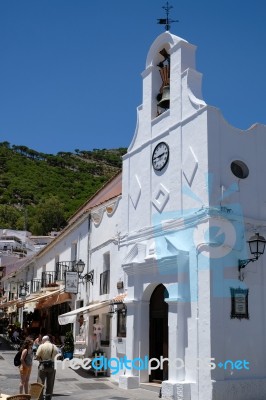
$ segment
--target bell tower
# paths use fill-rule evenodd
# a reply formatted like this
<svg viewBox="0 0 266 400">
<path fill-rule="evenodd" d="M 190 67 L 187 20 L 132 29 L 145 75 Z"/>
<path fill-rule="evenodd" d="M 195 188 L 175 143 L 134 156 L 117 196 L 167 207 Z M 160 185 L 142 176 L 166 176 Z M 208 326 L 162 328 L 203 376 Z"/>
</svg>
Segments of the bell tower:
<svg viewBox="0 0 266 400">
<path fill-rule="evenodd" d="M 123 260 L 122 267 L 128 281 L 127 310 L 127 358 L 132 359 L 152 354 L 150 340 L 153 337 L 151 311 L 148 306 L 152 294 L 158 285 L 162 285 L 169 293 L 168 321 L 163 332 L 164 342 L 164 354 L 168 354 L 171 361 L 177 358 L 185 359 L 187 317 L 182 303 L 177 302 L 177 296 L 182 296 L 181 289 L 169 289 L 169 285 L 176 287 L 183 266 L 188 269 L 188 258 L 189 250 L 174 242 L 174 237 L 167 238 L 161 230 L 161 220 L 180 220 L 186 209 L 195 207 L 193 196 L 199 196 L 207 205 L 209 197 L 204 190 L 204 175 L 207 169 L 208 147 L 201 144 L 207 142 L 207 107 L 201 96 L 201 74 L 195 70 L 195 46 L 166 30 L 157 37 L 149 49 L 146 60 L 145 69 L 142 73 L 143 87 L 142 103 L 137 109 L 137 122 L 135 132 L 127 153 L 123 156 L 122 195 L 121 207 L 122 219 L 120 249 Z M 168 379 L 163 385 L 163 394 L 177 390 L 185 375 L 184 371 L 169 368 Z M 139 383 L 149 381 L 148 373 L 139 375 L 128 372 L 125 376 L 119 376 L 120 386 L 124 388 L 138 387 Z M 183 190 L 184 185 L 194 191 L 192 196 L 188 200 Z M 181 384 L 182 390 L 186 391 L 191 386 Z M 178 325 L 180 334 L 175 334 Z M 171 273 L 166 275 L 164 267 Z M 205 351 L 209 357 L 209 347 Z"/>
<path fill-rule="evenodd" d="M 128 231 L 141 229 L 145 226 L 152 226 L 153 213 L 182 209 L 182 200 L 181 187 L 184 180 L 194 181 L 195 173 L 194 169 L 198 167 L 198 160 L 193 149 L 199 140 L 206 136 L 206 123 L 203 116 L 206 105 L 201 96 L 201 74 L 195 70 L 195 46 L 167 31 L 155 39 L 147 55 L 145 70 L 142 74 L 143 82 L 143 100 L 137 111 L 137 124 L 133 139 L 123 160 L 123 189 L 125 230 Z M 193 124 L 193 119 L 200 116 L 202 120 L 201 127 L 202 132 L 191 128 Z M 201 152 L 203 169 L 206 166 L 206 149 Z M 182 175 L 182 164 L 185 160 L 186 173 Z"/>
</svg>

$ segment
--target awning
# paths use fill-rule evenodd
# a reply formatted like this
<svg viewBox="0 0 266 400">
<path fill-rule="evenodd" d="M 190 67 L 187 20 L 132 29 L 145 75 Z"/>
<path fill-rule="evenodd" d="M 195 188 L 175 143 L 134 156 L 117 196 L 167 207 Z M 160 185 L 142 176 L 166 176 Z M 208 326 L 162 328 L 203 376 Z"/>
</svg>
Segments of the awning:
<svg viewBox="0 0 266 400">
<path fill-rule="evenodd" d="M 9 301 L 4 303 L 0 305 L 0 308 L 4 308 L 8 307 L 13 306 L 17 303 L 17 300 L 11 300 Z"/>
<path fill-rule="evenodd" d="M 32 293 L 32 294 L 28 296 L 28 297 L 22 300 L 19 300 L 17 304 L 17 308 L 19 308 L 23 307 L 23 311 L 32 312 L 34 312 L 35 307 L 36 309 L 37 302 L 48 297 L 46 296 L 50 296 L 51 293 L 47 294 L 48 293 L 44 294 L 40 295 L 41 294 Z"/>
<path fill-rule="evenodd" d="M 54 296 L 56 294 L 62 293 L 62 289 L 58 289 L 56 290 L 47 292 L 40 295 L 35 296 L 37 295 L 32 294 L 26 299 L 25 300 L 25 304 L 33 301 L 37 303 L 40 301 L 47 299 L 51 296 Z"/>
<path fill-rule="evenodd" d="M 51 293 L 44 298 L 40 299 L 36 305 L 36 308 L 39 309 L 47 308 L 69 301 L 71 301 L 72 298 L 70 293 L 62 292 L 57 293 Z M 36 301 L 36 300 L 37 299 L 33 300 Z"/>
<path fill-rule="evenodd" d="M 40 300 L 36 306 L 37 309 L 47 308 L 69 301 L 71 301 L 72 298 L 70 293 L 62 292 L 64 293 L 53 294 L 51 297 L 51 295 L 44 299 Z"/>
<path fill-rule="evenodd" d="M 101 308 L 109 304 L 109 301 L 103 301 L 105 302 L 96 303 L 86 306 L 76 309 L 64 314 L 59 315 L 58 317 L 58 321 L 60 325 L 64 325 L 75 322 L 77 314 L 90 311 L 94 309 Z"/>
</svg>

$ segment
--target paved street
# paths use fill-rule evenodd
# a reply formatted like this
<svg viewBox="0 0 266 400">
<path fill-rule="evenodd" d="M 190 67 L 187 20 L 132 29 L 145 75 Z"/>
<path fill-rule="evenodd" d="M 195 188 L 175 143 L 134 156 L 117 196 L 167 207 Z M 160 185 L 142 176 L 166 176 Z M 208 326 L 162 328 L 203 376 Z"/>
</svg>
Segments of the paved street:
<svg viewBox="0 0 266 400">
<path fill-rule="evenodd" d="M 148 390 L 142 389 L 125 390 L 119 389 L 117 384 L 109 378 L 100 375 L 96 377 L 91 373 L 80 369 L 75 371 L 69 368 L 63 370 L 59 367 L 57 370 L 54 391 L 54 399 L 59 400 L 68 398 L 72 400 L 88 400 L 92 399 L 105 400 L 149 400 L 158 398 L 159 389 L 155 385 L 153 389 L 150 385 Z M 11 394 L 19 393 L 19 378 L 18 367 L 13 366 L 13 361 L 16 351 L 10 348 L 1 336 L 0 339 L 0 392 Z M 34 361 L 30 382 L 36 382 L 38 361 Z"/>
</svg>

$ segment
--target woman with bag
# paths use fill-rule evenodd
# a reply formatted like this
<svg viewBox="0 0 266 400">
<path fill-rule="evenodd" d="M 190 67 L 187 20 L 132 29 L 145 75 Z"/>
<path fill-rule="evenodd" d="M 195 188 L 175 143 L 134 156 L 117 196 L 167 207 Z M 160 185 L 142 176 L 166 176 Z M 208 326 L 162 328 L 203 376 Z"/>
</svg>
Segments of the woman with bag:
<svg viewBox="0 0 266 400">
<path fill-rule="evenodd" d="M 33 341 L 30 339 L 26 339 L 22 346 L 21 351 L 21 357 L 20 359 L 21 363 L 19 367 L 20 375 L 20 384 L 19 388 L 20 394 L 22 394 L 24 389 L 24 393 L 27 394 L 29 393 L 29 380 L 31 372 L 32 366 L 33 354 L 32 349 Z"/>
</svg>

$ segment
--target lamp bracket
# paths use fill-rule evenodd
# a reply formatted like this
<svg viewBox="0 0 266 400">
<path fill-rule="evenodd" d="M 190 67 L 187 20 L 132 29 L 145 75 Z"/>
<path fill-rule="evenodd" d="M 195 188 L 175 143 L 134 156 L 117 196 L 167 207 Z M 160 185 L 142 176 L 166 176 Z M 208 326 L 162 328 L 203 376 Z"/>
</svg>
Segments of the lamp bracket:
<svg viewBox="0 0 266 400">
<path fill-rule="evenodd" d="M 251 259 L 239 260 L 238 269 L 239 273 L 241 270 L 241 269 L 245 268 L 247 264 L 248 265 L 251 262 L 253 262 L 259 259 L 257 258 L 259 257 L 255 257 Z"/>
<path fill-rule="evenodd" d="M 93 285 L 94 281 L 94 270 L 91 271 L 82 276 L 79 277 L 82 279 L 82 281 L 89 282 Z"/>
<path fill-rule="evenodd" d="M 244 272 L 241 273 L 241 270 L 245 268 L 247 264 L 248 265 L 251 262 L 257 261 L 259 257 L 260 256 L 257 256 L 251 259 L 239 260 L 238 267 L 239 276 L 239 280 L 242 281 L 244 280 Z"/>
</svg>

